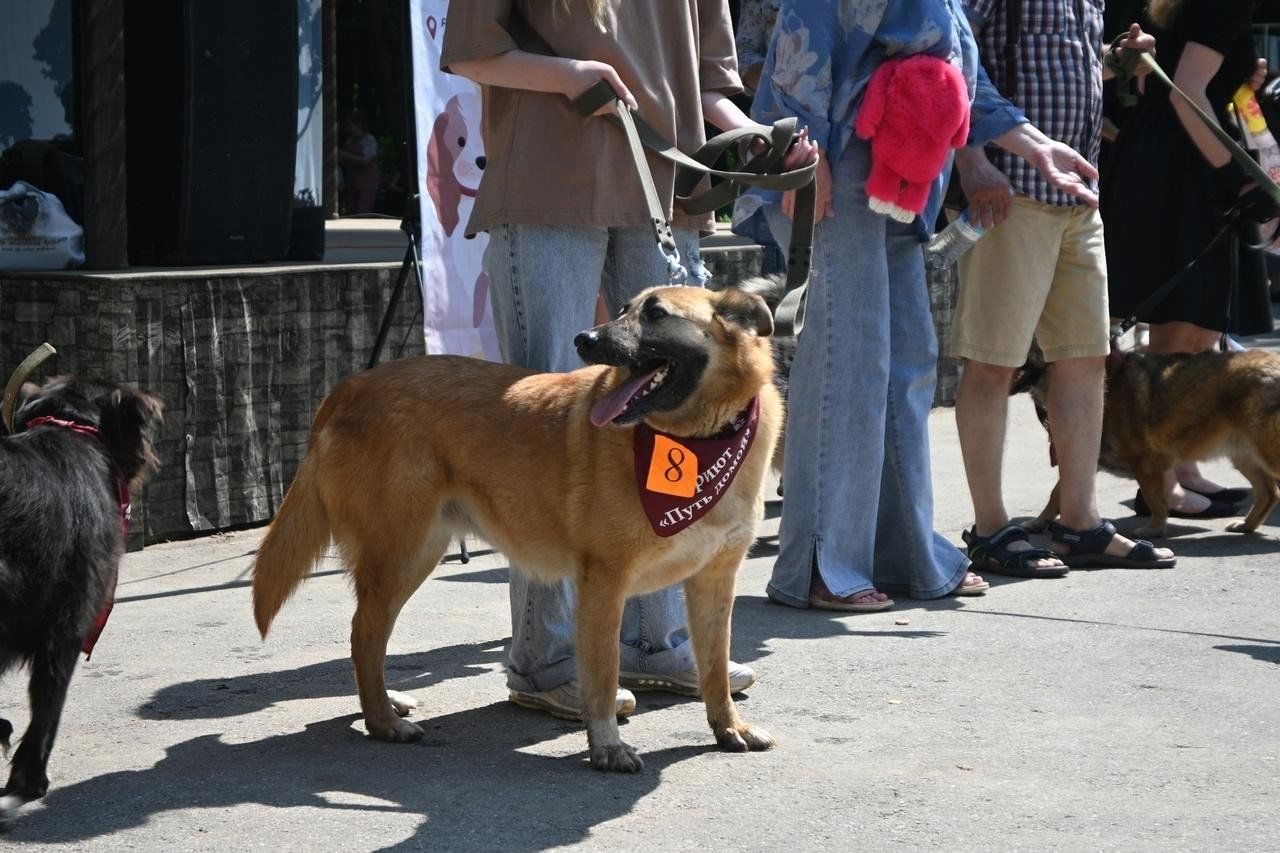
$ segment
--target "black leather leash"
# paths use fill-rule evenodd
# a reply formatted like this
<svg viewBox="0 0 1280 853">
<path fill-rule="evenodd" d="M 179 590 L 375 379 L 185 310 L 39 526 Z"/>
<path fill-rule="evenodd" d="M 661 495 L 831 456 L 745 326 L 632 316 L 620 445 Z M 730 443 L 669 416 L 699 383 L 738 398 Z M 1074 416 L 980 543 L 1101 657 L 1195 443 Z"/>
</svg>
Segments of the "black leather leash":
<svg viewBox="0 0 1280 853">
<path fill-rule="evenodd" d="M 813 178 L 818 162 L 791 171 L 780 171 L 782 162 L 797 136 L 796 119 L 782 119 L 772 126 L 752 125 L 721 133 L 708 141 L 691 156 L 682 152 L 664 138 L 640 116 L 632 112 L 603 79 L 573 100 L 574 107 L 583 115 L 590 115 L 607 105 L 614 110 L 608 117 L 618 122 L 626 134 L 635 167 L 642 184 L 655 239 L 673 274 L 680 270 L 679 256 L 670 224 L 661 205 L 643 149 L 648 148 L 676 165 L 675 202 L 689 215 L 711 212 L 735 200 L 749 187 L 783 191 L 797 190 L 784 297 L 775 311 L 775 334 L 799 334 L 803 324 L 805 294 L 811 266 L 816 190 Z M 742 172 L 713 168 L 722 153 L 734 145 L 749 145 L 758 139 L 766 142 L 767 148 L 744 165 Z M 695 194 L 696 186 L 708 175 L 723 179 L 709 190 Z"/>
</svg>

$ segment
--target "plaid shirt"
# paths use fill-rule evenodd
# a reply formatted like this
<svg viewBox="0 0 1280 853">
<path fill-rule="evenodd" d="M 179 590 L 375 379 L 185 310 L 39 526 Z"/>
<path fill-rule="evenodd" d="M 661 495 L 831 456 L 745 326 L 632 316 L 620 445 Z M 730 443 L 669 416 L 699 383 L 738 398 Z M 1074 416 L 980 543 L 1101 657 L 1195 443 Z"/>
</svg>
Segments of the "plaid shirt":
<svg viewBox="0 0 1280 853">
<path fill-rule="evenodd" d="M 1101 136 L 1103 23 L 1103 0 L 1022 0 L 1022 18 L 1019 45 L 1017 89 L 1011 99 L 1023 110 L 1031 122 L 1049 137 L 1068 144 L 1097 166 Z M 1006 90 L 1004 61 L 1000 58 L 1006 39 L 1006 0 L 966 0 L 966 7 L 977 36 L 981 59 L 994 83 L 1002 91 Z M 1076 205 L 1082 201 L 1050 186 L 1030 164 L 1013 154 L 998 149 L 990 154 L 993 163 L 1009 178 L 1015 191 L 1038 201 L 1059 206 Z"/>
</svg>

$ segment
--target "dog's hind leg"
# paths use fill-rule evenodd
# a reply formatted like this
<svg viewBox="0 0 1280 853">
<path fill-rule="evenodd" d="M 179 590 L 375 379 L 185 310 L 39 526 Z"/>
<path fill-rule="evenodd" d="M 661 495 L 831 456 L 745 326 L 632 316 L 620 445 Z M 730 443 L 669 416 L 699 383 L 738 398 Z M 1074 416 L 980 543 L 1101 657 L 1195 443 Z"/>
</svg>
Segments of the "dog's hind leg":
<svg viewBox="0 0 1280 853">
<path fill-rule="evenodd" d="M 581 573 L 576 590 L 576 656 L 584 719 L 587 727 L 590 766 L 601 771 L 638 772 L 644 765 L 635 749 L 621 740 L 616 717 L 615 705 L 620 662 L 618 641 L 626 595 L 619 582 L 622 573 L 612 572 L 608 566 L 598 564 Z"/>
<path fill-rule="evenodd" d="M 770 749 L 775 743 L 767 731 L 742 721 L 731 698 L 728 673 L 730 634 L 736 572 L 745 554 L 745 550 L 733 549 L 721 553 L 698 573 L 685 580 L 689 632 L 699 676 L 700 690 L 705 704 L 708 721 L 718 744 L 725 750 L 739 752 Z"/>
<path fill-rule="evenodd" d="M 39 650 L 31 661 L 29 692 L 32 714 L 31 720 L 15 753 L 8 782 L 0 792 L 0 819 L 22 802 L 43 796 L 48 789 L 47 764 L 57 732 L 68 688 L 80 649 L 80 639 L 76 638 L 54 647 Z"/>
<path fill-rule="evenodd" d="M 1055 484 L 1045 506 L 1036 518 L 1023 522 L 1020 526 L 1025 530 L 1038 533 L 1043 532 L 1047 529 L 1049 523 L 1057 518 L 1060 512 L 1060 495 L 1061 483 L 1060 478 Z"/>
<path fill-rule="evenodd" d="M 1280 500 L 1280 487 L 1275 479 L 1258 465 L 1250 461 L 1235 459 L 1233 464 L 1249 480 L 1253 493 L 1253 504 L 1245 519 L 1229 524 L 1226 529 L 1232 532 L 1250 533 L 1255 531 L 1270 515 Z"/>
<path fill-rule="evenodd" d="M 419 739 L 423 733 L 418 726 L 400 717 L 407 714 L 417 705 L 410 697 L 397 693 L 388 693 L 385 682 L 385 660 L 387 644 L 399 613 L 405 603 L 432 572 L 447 549 L 449 539 L 448 530 L 438 528 L 430 533 L 427 543 L 416 554 L 383 550 L 364 549 L 355 557 L 353 570 L 357 607 L 352 623 L 352 657 L 366 729 L 375 738 L 395 742 L 405 742 Z"/>
</svg>

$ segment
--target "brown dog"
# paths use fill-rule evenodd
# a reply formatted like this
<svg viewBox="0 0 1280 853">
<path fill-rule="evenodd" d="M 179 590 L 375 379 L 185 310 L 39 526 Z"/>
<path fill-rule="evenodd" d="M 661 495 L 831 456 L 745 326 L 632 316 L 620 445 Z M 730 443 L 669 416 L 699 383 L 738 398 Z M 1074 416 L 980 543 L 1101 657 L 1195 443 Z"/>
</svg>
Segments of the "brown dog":
<svg viewBox="0 0 1280 853">
<path fill-rule="evenodd" d="M 639 294 L 617 319 L 578 335 L 575 346 L 590 366 L 567 374 L 536 374 L 521 368 L 456 357 L 426 356 L 385 364 L 339 383 L 317 412 L 306 457 L 256 558 L 253 581 L 255 617 L 264 637 L 276 612 L 334 540 L 353 578 L 358 603 L 352 626 L 352 651 L 362 709 L 370 735 L 393 742 L 417 739 L 420 728 L 401 718 L 415 706 L 412 700 L 385 690 L 384 652 L 399 610 L 437 565 L 452 537 L 474 530 L 535 578 L 576 581 L 577 657 L 592 767 L 634 773 L 643 763 L 620 737 L 613 709 L 619 669 L 618 637 L 625 599 L 684 581 L 692 643 L 709 722 L 719 745 L 733 751 L 768 749 L 773 742 L 767 733 L 740 720 L 730 695 L 727 668 L 735 576 L 763 511 L 762 492 L 783 409 L 771 379 L 771 316 L 762 299 L 740 292 L 669 286 Z M 737 423 L 732 450 L 691 466 L 691 437 L 719 436 Z M 686 494 L 651 523 L 641 504 L 654 496 L 649 487 Z M 679 527 L 690 513 L 709 507 L 699 521 L 673 534 L 655 532 L 660 523 Z M 645 434 L 655 443 L 650 457 L 637 457 Z"/>
<path fill-rule="evenodd" d="M 1107 367 L 1107 382 L 1099 468 L 1114 474 L 1136 479 L 1152 511 L 1148 524 L 1134 531 L 1138 537 L 1165 537 L 1169 508 L 1163 487 L 1163 473 L 1179 462 L 1227 457 L 1252 485 L 1254 502 L 1245 519 L 1228 525 L 1228 531 L 1253 532 L 1266 520 L 1280 499 L 1280 355 L 1258 350 L 1241 352 L 1205 352 L 1193 354 L 1165 354 L 1129 353 L 1110 357 Z M 1013 392 L 1029 388 L 1042 412 L 1049 376 L 1042 361 L 1031 360 L 1016 375 Z M 1045 508 L 1035 520 L 1023 526 L 1040 531 L 1059 514 L 1059 489 L 1056 485 Z"/>
</svg>

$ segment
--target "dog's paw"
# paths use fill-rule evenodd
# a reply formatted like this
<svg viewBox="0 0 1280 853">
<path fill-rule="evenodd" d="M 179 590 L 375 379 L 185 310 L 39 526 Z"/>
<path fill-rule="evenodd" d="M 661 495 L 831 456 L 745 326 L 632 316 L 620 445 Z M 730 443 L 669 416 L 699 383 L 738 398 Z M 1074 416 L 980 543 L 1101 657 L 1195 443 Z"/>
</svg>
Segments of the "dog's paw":
<svg viewBox="0 0 1280 853">
<path fill-rule="evenodd" d="M 0 758 L 7 758 L 9 753 L 11 742 L 11 736 L 13 732 L 13 725 L 7 720 L 0 718 Z"/>
<path fill-rule="evenodd" d="M 589 759 L 591 767 L 599 771 L 633 773 L 639 772 L 643 767 L 643 762 L 634 748 L 622 741 L 615 745 L 590 746 Z"/>
<path fill-rule="evenodd" d="M 388 690 L 387 695 L 392 707 L 397 715 L 401 717 L 406 717 L 420 706 L 417 700 L 407 694 L 396 691 Z"/>
<path fill-rule="evenodd" d="M 377 725 L 367 722 L 366 724 L 369 734 L 376 739 L 398 743 L 405 743 L 417 741 L 423 737 L 424 732 L 415 724 L 403 719 L 396 718 L 388 725 Z"/>
<path fill-rule="evenodd" d="M 770 734 L 764 729 L 744 723 L 735 727 L 716 731 L 715 736 L 718 744 L 722 749 L 732 752 L 763 751 L 773 747 L 775 742 Z"/>
<path fill-rule="evenodd" d="M 1227 525 L 1225 529 L 1229 532 L 1243 533 L 1247 534 L 1256 532 L 1257 528 L 1249 525 L 1246 520 L 1241 520 Z"/>
</svg>

